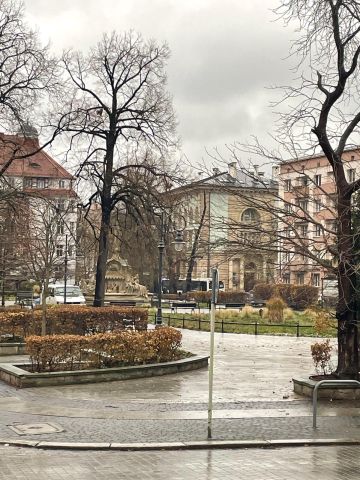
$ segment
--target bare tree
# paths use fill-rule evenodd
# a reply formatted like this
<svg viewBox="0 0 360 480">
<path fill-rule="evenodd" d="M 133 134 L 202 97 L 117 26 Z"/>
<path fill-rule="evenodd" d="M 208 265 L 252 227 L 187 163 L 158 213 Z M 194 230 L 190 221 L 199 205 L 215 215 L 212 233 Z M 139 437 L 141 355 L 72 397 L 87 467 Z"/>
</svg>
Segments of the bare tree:
<svg viewBox="0 0 360 480">
<path fill-rule="evenodd" d="M 201 240 L 201 234 L 205 224 L 206 218 L 207 206 L 206 193 L 204 190 L 203 195 L 203 201 L 202 210 L 198 225 L 192 238 L 190 258 L 189 256 L 188 263 L 186 274 L 186 288 L 185 286 L 187 292 L 191 290 L 191 284 L 192 276 L 196 260 L 199 254 L 199 248 Z"/>
<path fill-rule="evenodd" d="M 109 249 L 109 237 L 111 229 L 111 213 L 120 203 L 126 211 L 137 214 L 139 201 L 145 208 L 146 201 L 157 198 L 157 190 L 150 191 L 144 196 L 143 182 L 138 183 L 140 178 L 146 176 L 158 177 L 162 190 L 167 182 L 164 157 L 174 144 L 174 116 L 170 98 L 165 89 L 166 78 L 164 66 L 170 52 L 166 45 L 158 46 L 154 41 L 146 42 L 138 35 L 131 33 L 120 35 L 114 33 L 110 35 L 105 35 L 95 48 L 91 49 L 89 55 L 85 58 L 79 53 L 68 52 L 63 56 L 64 67 L 72 85 L 75 89 L 60 123 L 60 128 L 72 134 L 72 142 L 82 148 L 83 157 L 78 172 L 79 177 L 93 180 L 93 190 L 88 203 L 96 201 L 101 205 L 101 216 L 94 305 L 99 307 L 104 302 L 106 265 Z"/>
<path fill-rule="evenodd" d="M 20 232 L 25 240 L 21 248 L 22 253 L 23 267 L 28 277 L 38 283 L 42 291 L 42 335 L 46 335 L 46 299 L 48 295 L 49 282 L 62 279 L 66 276 L 75 276 L 75 269 L 71 272 L 68 263 L 75 264 L 76 246 L 76 233 L 67 221 L 72 210 L 71 202 L 63 208 L 57 199 L 41 198 L 39 195 L 35 197 L 26 197 L 24 203 L 21 216 L 22 225 L 18 225 L 17 236 Z"/>
<path fill-rule="evenodd" d="M 56 90 L 58 80 L 56 72 L 57 66 L 56 60 L 49 55 L 48 48 L 40 45 L 37 33 L 29 28 L 24 21 L 23 3 L 16 0 L 0 0 L 0 129 L 9 134 L 20 134 L 24 137 L 33 137 L 35 129 L 31 125 L 36 125 L 39 130 L 43 125 L 41 111 L 43 100 Z M 5 160 L 0 167 L 0 177 L 4 173 L 15 158 L 25 158 L 30 156 L 40 149 L 39 144 L 32 144 L 22 141 L 12 135 L 0 135 L 0 157 Z M 46 144 L 50 143 L 57 132 L 53 130 Z"/>
<path fill-rule="evenodd" d="M 359 347 L 358 334 L 357 305 L 358 235 L 352 220 L 352 199 L 360 187 L 360 179 L 351 179 L 346 176 L 345 152 L 358 143 L 360 115 L 359 102 L 360 85 L 358 79 L 360 47 L 360 3 L 356 0 L 282 0 L 276 12 L 287 24 L 298 25 L 297 36 L 292 46 L 292 52 L 298 63 L 298 79 L 291 85 L 283 88 L 284 97 L 277 105 L 280 115 L 279 129 L 276 136 L 284 155 L 294 159 L 323 152 L 332 171 L 335 185 L 332 206 L 335 216 L 335 224 L 324 229 L 326 249 L 337 259 L 331 267 L 338 278 L 339 297 L 336 312 L 338 323 L 338 365 L 335 373 L 342 378 L 358 378 L 358 351 Z M 282 225 L 288 223 L 289 235 L 285 226 L 282 230 L 282 245 L 293 244 L 293 255 L 305 252 L 305 256 L 324 265 L 326 259 L 317 254 L 316 249 L 310 249 L 308 240 L 294 224 L 301 222 L 311 222 L 316 227 L 305 206 L 298 203 L 288 206 L 292 212 L 275 210 L 274 215 L 279 217 Z M 268 151 L 257 140 L 250 150 L 263 159 L 268 159 L 273 162 L 279 159 L 279 152 Z M 237 144 L 234 150 L 235 157 L 239 158 L 240 151 L 249 151 L 249 146 Z"/>
</svg>

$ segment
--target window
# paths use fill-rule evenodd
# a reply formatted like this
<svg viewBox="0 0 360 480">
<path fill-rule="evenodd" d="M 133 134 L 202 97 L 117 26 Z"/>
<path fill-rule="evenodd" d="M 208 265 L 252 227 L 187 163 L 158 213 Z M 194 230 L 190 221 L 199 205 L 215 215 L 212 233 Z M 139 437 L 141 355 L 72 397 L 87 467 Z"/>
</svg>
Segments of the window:
<svg viewBox="0 0 360 480">
<path fill-rule="evenodd" d="M 321 186 L 321 174 L 318 174 L 314 176 L 314 184 L 317 186 Z"/>
<path fill-rule="evenodd" d="M 64 234 L 64 222 L 60 221 L 57 225 L 57 234 Z"/>
<path fill-rule="evenodd" d="M 289 263 L 291 259 L 291 255 L 290 252 L 286 252 L 284 255 L 284 262 L 288 263 L 288 261 Z"/>
<path fill-rule="evenodd" d="M 285 212 L 290 213 L 292 212 L 292 205 L 289 203 L 285 203 Z"/>
<path fill-rule="evenodd" d="M 320 224 L 316 224 L 315 227 L 315 237 L 318 237 L 322 235 L 322 226 Z"/>
<path fill-rule="evenodd" d="M 69 245 L 68 248 L 68 256 L 71 257 L 73 256 L 74 250 L 72 245 Z"/>
<path fill-rule="evenodd" d="M 354 182 L 356 178 L 356 169 L 354 168 L 352 168 L 347 170 L 348 181 L 350 182 Z"/>
<path fill-rule="evenodd" d="M 289 238 L 291 235 L 291 230 L 290 228 L 286 228 L 285 230 L 284 228 L 284 236 Z"/>
<path fill-rule="evenodd" d="M 59 188 L 65 188 L 65 181 L 63 180 L 59 180 Z"/>
<path fill-rule="evenodd" d="M 62 257 L 64 254 L 64 246 L 60 244 L 56 245 L 56 256 L 58 257 Z"/>
<path fill-rule="evenodd" d="M 301 224 L 300 227 L 300 232 L 299 232 L 302 237 L 306 237 L 308 232 L 308 225 L 306 224 Z"/>
<path fill-rule="evenodd" d="M 307 176 L 305 175 L 300 175 L 302 176 L 298 177 L 299 186 L 308 186 L 308 180 L 309 180 Z"/>
<path fill-rule="evenodd" d="M 298 285 L 304 285 L 304 279 L 305 275 L 304 272 L 298 272 L 296 275 L 296 280 Z"/>
<path fill-rule="evenodd" d="M 24 179 L 24 187 L 27 188 L 32 188 L 32 185 L 33 179 L 28 177 Z"/>
<path fill-rule="evenodd" d="M 291 190 L 291 179 L 286 179 L 284 183 L 284 188 L 285 192 L 290 192 Z"/>
<path fill-rule="evenodd" d="M 306 199 L 300 199 L 298 203 L 301 210 L 302 210 L 306 212 L 308 209 L 308 200 Z"/>
<path fill-rule="evenodd" d="M 73 233 L 75 232 L 75 222 L 70 222 L 70 232 Z"/>
<path fill-rule="evenodd" d="M 259 220 L 259 215 L 258 213 L 255 209 L 251 208 L 247 208 L 242 214 L 241 220 L 244 222 L 253 222 Z"/>
<path fill-rule="evenodd" d="M 58 200 L 56 206 L 57 210 L 60 211 L 60 212 L 65 210 L 65 200 Z"/>
<path fill-rule="evenodd" d="M 321 206 L 321 201 L 318 199 L 317 198 L 314 202 L 314 208 L 315 212 L 320 212 L 321 210 L 322 204 Z"/>
<path fill-rule="evenodd" d="M 285 274 L 283 277 L 283 282 L 286 284 L 290 284 L 290 274 Z"/>
<path fill-rule="evenodd" d="M 316 287 L 319 287 L 320 285 L 320 273 L 314 273 L 312 276 L 312 285 Z"/>
</svg>

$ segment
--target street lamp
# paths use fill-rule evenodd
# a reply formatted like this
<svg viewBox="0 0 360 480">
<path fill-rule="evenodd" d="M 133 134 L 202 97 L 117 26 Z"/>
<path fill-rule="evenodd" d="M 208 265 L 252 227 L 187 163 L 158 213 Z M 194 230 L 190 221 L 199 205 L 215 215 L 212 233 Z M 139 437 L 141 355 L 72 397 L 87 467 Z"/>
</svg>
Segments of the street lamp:
<svg viewBox="0 0 360 480">
<path fill-rule="evenodd" d="M 160 235 L 160 239 L 158 244 L 159 254 L 159 266 L 158 289 L 158 304 L 156 320 L 156 326 L 162 325 L 162 281 L 163 259 L 163 254 L 165 246 L 164 235 L 164 212 L 161 213 Z M 174 245 L 176 252 L 180 252 L 185 244 L 183 237 L 183 231 L 180 229 L 175 229 L 175 240 L 171 243 Z"/>
</svg>

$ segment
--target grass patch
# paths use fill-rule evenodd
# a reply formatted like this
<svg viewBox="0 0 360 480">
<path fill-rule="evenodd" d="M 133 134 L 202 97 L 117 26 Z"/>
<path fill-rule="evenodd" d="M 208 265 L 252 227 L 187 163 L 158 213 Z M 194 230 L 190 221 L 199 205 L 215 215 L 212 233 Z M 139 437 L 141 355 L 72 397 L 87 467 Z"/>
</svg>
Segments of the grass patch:
<svg viewBox="0 0 360 480">
<path fill-rule="evenodd" d="M 316 318 L 313 312 L 307 310 L 303 312 L 294 311 L 288 308 L 284 309 L 284 321 L 281 323 L 270 323 L 268 316 L 267 309 L 263 308 L 263 316 L 259 316 L 259 309 L 255 309 L 250 306 L 246 306 L 241 311 L 227 310 L 220 310 L 216 311 L 215 332 L 247 334 L 272 335 L 306 336 L 323 337 L 336 337 L 337 333 L 335 320 L 331 322 L 320 332 L 315 328 L 316 324 Z M 210 331 L 209 314 L 178 314 L 174 313 L 172 314 L 163 314 L 163 322 L 168 325 L 175 327 L 193 330 Z"/>
</svg>

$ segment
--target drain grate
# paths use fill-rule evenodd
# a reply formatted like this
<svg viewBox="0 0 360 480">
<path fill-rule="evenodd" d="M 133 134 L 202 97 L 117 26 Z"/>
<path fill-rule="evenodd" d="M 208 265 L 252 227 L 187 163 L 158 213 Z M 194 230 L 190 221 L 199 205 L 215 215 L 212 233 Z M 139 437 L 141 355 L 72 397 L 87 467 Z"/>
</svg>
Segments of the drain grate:
<svg viewBox="0 0 360 480">
<path fill-rule="evenodd" d="M 19 435 L 30 435 L 49 434 L 63 432 L 64 430 L 60 425 L 53 423 L 35 423 L 33 424 L 18 424 L 8 425 L 9 428 Z"/>
</svg>

